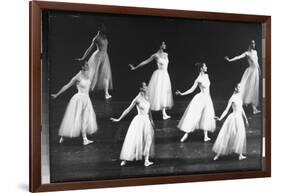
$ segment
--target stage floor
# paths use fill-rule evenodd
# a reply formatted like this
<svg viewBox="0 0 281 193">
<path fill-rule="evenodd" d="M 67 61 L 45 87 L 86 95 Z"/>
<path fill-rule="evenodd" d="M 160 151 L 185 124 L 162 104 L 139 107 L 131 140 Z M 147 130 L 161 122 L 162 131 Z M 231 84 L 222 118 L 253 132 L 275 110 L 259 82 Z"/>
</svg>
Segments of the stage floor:
<svg viewBox="0 0 281 193">
<path fill-rule="evenodd" d="M 112 116 L 116 117 L 120 115 L 130 102 L 102 101 L 93 101 L 94 108 L 97 115 L 97 119 L 99 126 L 98 132 L 89 138 L 95 142 L 87 146 L 82 146 L 82 142 L 81 138 L 65 140 L 64 144 L 59 144 L 58 129 L 67 103 L 61 100 L 51 104 L 50 135 L 50 163 L 51 183 L 62 182 L 125 178 L 150 176 L 173 175 L 203 173 L 230 171 L 253 170 L 260 170 L 262 166 L 262 124 L 261 120 L 262 114 L 249 116 L 249 128 L 247 128 L 247 159 L 239 161 L 237 155 L 232 155 L 224 157 L 220 157 L 218 161 L 212 161 L 215 155 L 212 151 L 212 146 L 221 126 L 222 122 L 217 122 L 217 130 L 209 136 L 213 139 L 208 142 L 203 142 L 203 131 L 197 131 L 190 134 L 186 142 L 181 143 L 180 138 L 184 133 L 178 130 L 176 126 L 183 113 L 187 106 L 189 101 L 176 101 L 172 110 L 168 111 L 172 118 L 166 121 L 161 120 L 161 114 L 157 112 L 153 112 L 153 117 L 155 121 L 155 157 L 151 159 L 155 164 L 147 168 L 143 166 L 143 161 L 130 162 L 125 166 L 121 168 L 119 158 L 120 150 L 130 122 L 136 113 L 136 110 L 132 111 L 128 117 L 118 123 L 113 123 L 108 119 Z M 221 114 L 227 104 L 227 101 L 214 101 L 215 110 L 217 115 Z"/>
</svg>

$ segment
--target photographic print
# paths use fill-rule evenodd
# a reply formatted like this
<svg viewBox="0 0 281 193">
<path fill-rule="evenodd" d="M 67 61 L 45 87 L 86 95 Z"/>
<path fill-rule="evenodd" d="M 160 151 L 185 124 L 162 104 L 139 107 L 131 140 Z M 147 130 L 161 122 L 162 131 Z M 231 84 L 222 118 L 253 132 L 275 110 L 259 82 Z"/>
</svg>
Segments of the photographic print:
<svg viewBox="0 0 281 193">
<path fill-rule="evenodd" d="M 266 130 L 265 125 L 265 95 L 266 63 L 265 25 L 258 21 L 227 21 L 212 19 L 133 14 L 109 13 L 72 10 L 43 9 L 41 15 L 41 148 L 41 184 L 59 184 L 64 183 L 162 177 L 205 175 L 246 172 L 265 172 L 265 134 Z"/>
</svg>

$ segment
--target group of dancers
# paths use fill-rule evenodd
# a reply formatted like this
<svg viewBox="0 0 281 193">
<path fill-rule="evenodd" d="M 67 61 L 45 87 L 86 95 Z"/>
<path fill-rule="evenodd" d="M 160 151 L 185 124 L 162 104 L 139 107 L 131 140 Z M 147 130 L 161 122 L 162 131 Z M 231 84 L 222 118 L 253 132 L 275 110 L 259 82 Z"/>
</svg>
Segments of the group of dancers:
<svg viewBox="0 0 281 193">
<path fill-rule="evenodd" d="M 198 86 L 201 91 L 193 97 L 177 126 L 184 134 L 180 141 L 183 142 L 187 139 L 189 134 L 195 130 L 200 129 L 204 131 L 204 141 L 209 141 L 208 132 L 213 132 L 216 128 L 216 120 L 221 121 L 227 114 L 231 106 L 232 108 L 232 113 L 228 115 L 222 126 L 212 149 L 216 154 L 213 160 L 217 160 L 219 156 L 234 153 L 239 154 L 239 160 L 245 159 L 246 147 L 246 132 L 245 125 L 249 124 L 245 113 L 243 109 L 243 105 L 252 104 L 253 114 L 256 114 L 260 112 L 257 108 L 259 104 L 259 80 L 260 72 L 257 53 L 255 49 L 255 41 L 252 40 L 247 51 L 239 56 L 232 58 L 225 57 L 225 61 L 232 62 L 244 58 L 248 59 L 249 66 L 244 73 L 240 82 L 234 86 L 234 90 L 233 94 L 229 100 L 226 108 L 220 117 L 215 116 L 214 108 L 209 89 L 210 85 L 210 81 L 207 72 L 207 64 L 202 62 L 195 63 L 200 72 L 193 85 L 189 90 L 182 92 L 177 90 L 174 94 L 183 96 L 194 92 Z M 121 115 L 119 118 L 109 118 L 114 122 L 119 122 L 136 106 L 138 113 L 131 122 L 124 140 L 120 155 L 121 166 L 125 165 L 127 161 L 140 160 L 144 159 L 144 165 L 149 166 L 154 163 L 148 159 L 154 155 L 154 123 L 151 115 L 151 111 L 162 111 L 163 121 L 172 117 L 167 114 L 166 110 L 172 108 L 173 104 L 173 96 L 170 78 L 167 70 L 169 61 L 167 53 L 165 51 L 167 45 L 163 41 L 158 51 L 136 66 L 129 64 L 130 70 L 135 70 L 153 61 L 156 61 L 158 69 L 154 71 L 148 85 L 144 82 L 141 84 L 139 93 Z M 77 59 L 81 65 L 81 70 L 64 86 L 55 94 L 50 95 L 55 99 L 73 85 L 76 85 L 78 91 L 71 99 L 67 107 L 59 129 L 60 143 L 63 143 L 65 137 L 70 138 L 82 136 L 83 140 L 83 145 L 94 143 L 86 137 L 98 131 L 98 127 L 96 119 L 96 115 L 89 96 L 89 92 L 98 89 L 104 90 L 105 96 L 105 100 L 111 98 L 109 91 L 112 87 L 112 78 L 109 58 L 107 52 L 108 41 L 106 35 L 106 31 L 103 25 L 97 33 L 83 56 Z"/>
</svg>

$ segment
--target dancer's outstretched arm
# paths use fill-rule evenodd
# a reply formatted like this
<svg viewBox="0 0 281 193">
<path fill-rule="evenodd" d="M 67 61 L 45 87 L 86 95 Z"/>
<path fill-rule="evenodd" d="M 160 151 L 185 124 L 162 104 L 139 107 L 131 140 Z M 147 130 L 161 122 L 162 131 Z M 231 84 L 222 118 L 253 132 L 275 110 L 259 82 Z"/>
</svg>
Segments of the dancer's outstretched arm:
<svg viewBox="0 0 281 193">
<path fill-rule="evenodd" d="M 197 88 L 198 84 L 198 81 L 196 80 L 193 85 L 190 89 L 184 92 L 183 93 L 178 90 L 176 92 L 177 95 L 181 95 L 182 96 L 187 95 L 193 92 L 195 92 L 193 91 Z"/>
<path fill-rule="evenodd" d="M 131 70 L 135 70 L 149 63 L 155 59 L 155 55 L 150 56 L 148 59 L 147 59 L 143 61 L 139 64 L 136 66 L 131 65 L 133 64 L 129 64 L 129 65 L 131 69 Z"/>
<path fill-rule="evenodd" d="M 230 99 L 226 108 L 218 120 L 220 121 L 225 117 L 229 110 L 232 104 L 232 100 Z"/>
<path fill-rule="evenodd" d="M 137 98 L 136 100 L 137 96 L 131 103 L 128 108 L 124 110 L 124 111 L 119 118 L 115 119 L 117 118 L 110 118 L 110 120 L 114 122 L 118 122 L 122 120 L 132 109 L 137 103 Z"/>
<path fill-rule="evenodd" d="M 65 85 L 55 94 L 51 94 L 51 97 L 55 99 L 56 98 L 61 94 L 71 87 L 73 85 L 78 81 L 78 77 L 77 79 L 78 74 L 75 76 Z"/>
<path fill-rule="evenodd" d="M 82 57 L 77 59 L 78 61 L 82 61 L 86 59 L 93 49 L 95 45 L 95 41 L 98 35 L 99 35 L 99 31 L 93 39 L 90 45 L 85 52 Z"/>
<path fill-rule="evenodd" d="M 246 57 L 246 52 L 244 52 L 244 53 L 238 56 L 231 58 L 231 59 L 227 56 L 225 56 L 225 58 L 228 62 L 232 62 Z"/>
<path fill-rule="evenodd" d="M 149 118 L 151 123 L 154 129 L 155 126 L 152 116 L 151 110 L 149 110 Z"/>
<path fill-rule="evenodd" d="M 247 117 L 243 108 L 242 109 L 242 114 L 245 120 L 246 125 L 248 126 L 249 125 Z"/>
</svg>

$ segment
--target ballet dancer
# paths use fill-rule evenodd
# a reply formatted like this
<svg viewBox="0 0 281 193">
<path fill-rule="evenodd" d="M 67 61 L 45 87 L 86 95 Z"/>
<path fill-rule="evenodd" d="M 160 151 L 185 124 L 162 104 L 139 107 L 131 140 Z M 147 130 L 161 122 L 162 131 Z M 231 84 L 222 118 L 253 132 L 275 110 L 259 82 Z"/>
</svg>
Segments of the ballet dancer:
<svg viewBox="0 0 281 193">
<path fill-rule="evenodd" d="M 96 45 L 97 48 L 90 57 L 88 61 L 89 68 L 90 72 L 91 86 L 90 85 L 91 90 L 97 89 L 100 90 L 104 90 L 105 94 L 105 99 L 108 99 L 112 97 L 109 93 L 109 89 L 113 89 L 112 80 L 112 76 L 109 57 L 107 52 L 108 44 L 108 40 L 106 34 L 106 29 L 105 25 L 101 25 L 96 35 L 93 39 L 90 45 L 82 57 L 77 59 L 79 61 L 84 61 L 90 54 Z"/>
<path fill-rule="evenodd" d="M 207 72 L 207 67 L 205 63 L 196 63 L 196 65 L 199 69 L 199 75 L 190 89 L 184 92 L 176 91 L 176 95 L 180 95 L 182 96 L 187 95 L 195 91 L 198 85 L 200 89 L 200 93 L 196 94 L 193 98 L 188 106 L 177 127 L 186 133 L 183 136 L 180 141 L 183 142 L 188 138 L 188 134 L 193 131 L 197 129 L 202 129 L 204 132 L 204 142 L 211 140 L 208 136 L 208 131 L 213 132 L 216 128 L 216 124 L 214 118 L 215 112 L 214 114 L 214 109 L 212 100 L 209 92 L 210 82 Z"/>
<path fill-rule="evenodd" d="M 253 114 L 261 113 L 260 112 L 257 108 L 259 104 L 259 83 L 260 67 L 259 67 L 257 51 L 255 49 L 255 42 L 253 39 L 250 43 L 248 50 L 242 54 L 231 59 L 226 56 L 225 58 L 228 62 L 232 62 L 243 58 L 247 58 L 249 65 L 249 66 L 245 71 L 240 82 L 241 88 L 241 94 L 243 102 L 243 104 L 247 104 L 245 105 L 252 104 Z"/>
<path fill-rule="evenodd" d="M 51 94 L 51 98 L 55 99 L 64 92 L 72 86 L 76 85 L 78 92 L 73 96 L 68 104 L 62 121 L 60 126 L 59 133 L 60 138 L 59 143 L 61 143 L 64 141 L 64 137 L 72 138 L 74 137 L 78 137 L 82 134 L 83 141 L 83 145 L 88 145 L 94 142 L 87 138 L 87 134 L 90 135 L 94 133 L 98 130 L 96 119 L 96 115 L 93 108 L 91 101 L 89 97 L 90 82 L 89 73 L 89 67 L 86 61 L 81 67 L 81 71 L 74 76 L 70 81 L 70 82 L 65 85 L 55 94 Z"/>
<path fill-rule="evenodd" d="M 217 160 L 221 155 L 227 155 L 233 152 L 239 154 L 239 160 L 245 159 L 247 157 L 242 154 L 246 154 L 246 133 L 243 118 L 244 117 L 246 125 L 248 125 L 248 121 L 245 113 L 243 109 L 243 104 L 240 91 L 240 84 L 236 84 L 234 92 L 230 99 L 226 108 L 220 117 L 221 118 L 215 117 L 219 122 L 225 117 L 229 110 L 232 105 L 233 113 L 229 114 L 222 127 L 212 148 L 216 155 L 213 160 Z"/>
<path fill-rule="evenodd" d="M 165 42 L 162 42 L 162 43 L 159 50 L 147 59 L 143 61 L 139 64 L 137 66 L 133 66 L 132 64 L 129 65 L 131 69 L 131 70 L 135 70 L 149 63 L 154 60 L 156 61 L 158 68 L 158 69 L 154 71 L 150 80 L 148 87 L 148 96 L 151 106 L 151 110 L 155 111 L 159 111 L 162 110 L 162 116 L 164 120 L 168 119 L 171 117 L 166 113 L 166 109 L 171 108 L 172 108 L 173 104 L 173 100 L 171 84 L 170 78 L 167 70 L 169 61 L 168 57 L 168 53 L 165 52 L 166 46 Z"/>
<path fill-rule="evenodd" d="M 122 120 L 132 109 L 136 105 L 138 113 L 134 118 L 131 123 L 129 127 L 124 141 L 120 155 L 120 160 L 122 160 L 120 165 L 123 166 L 129 161 L 138 160 L 142 160 L 143 156 L 145 158 L 144 162 L 144 166 L 149 166 L 153 164 L 153 162 L 149 161 L 149 157 L 153 155 L 153 151 L 154 131 L 153 129 L 154 125 L 151 115 L 150 110 L 150 104 L 146 93 L 147 87 L 145 83 L 142 83 L 139 94 L 135 98 L 131 103 L 129 107 L 124 111 L 118 119 L 114 118 L 110 118 L 114 122 L 118 122 Z"/>
</svg>

